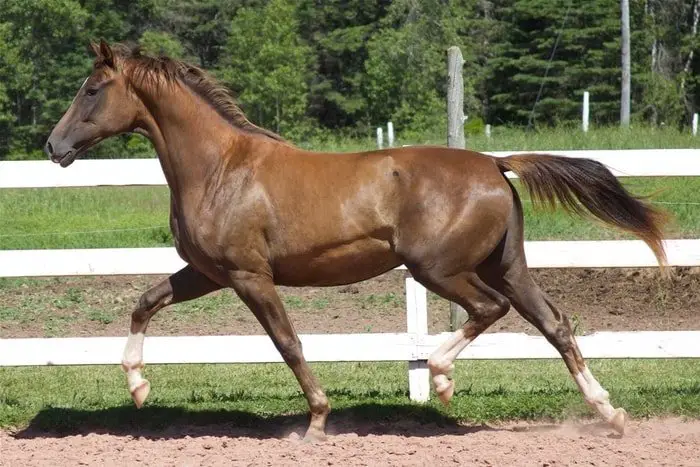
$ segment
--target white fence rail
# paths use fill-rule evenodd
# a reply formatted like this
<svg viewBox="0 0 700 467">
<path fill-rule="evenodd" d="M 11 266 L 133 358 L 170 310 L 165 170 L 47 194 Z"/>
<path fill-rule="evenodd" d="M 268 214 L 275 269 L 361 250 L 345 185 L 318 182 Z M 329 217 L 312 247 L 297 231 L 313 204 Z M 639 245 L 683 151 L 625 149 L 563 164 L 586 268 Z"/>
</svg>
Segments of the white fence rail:
<svg viewBox="0 0 700 467">
<path fill-rule="evenodd" d="M 369 333 L 365 334 L 317 334 L 301 335 L 305 358 L 312 362 L 365 361 L 384 361 L 415 362 L 427 359 L 430 354 L 450 333 L 442 333 L 433 335 L 410 333 Z M 150 336 L 145 340 L 144 349 L 145 360 L 149 364 L 203 363 L 263 363 L 282 362 L 280 355 L 266 335 L 247 336 Z M 40 338 L 0 339 L 0 366 L 79 365 L 120 364 L 125 341 L 125 337 L 89 337 L 85 338 Z M 640 332 L 602 332 L 576 338 L 586 358 L 700 358 L 700 348 L 697 344 L 700 331 L 644 331 Z M 459 355 L 458 359 L 545 359 L 560 358 L 555 350 L 544 338 L 520 333 L 488 333 L 480 336 Z"/>
<path fill-rule="evenodd" d="M 149 185 L 165 185 L 166 181 L 157 159 L 119 159 L 117 160 L 79 160 L 66 169 L 47 161 L 8 161 L 0 162 L 0 188 L 28 188 Z M 700 149 L 678 149 L 656 150 L 647 150 L 541 151 L 531 151 L 573 157 L 585 157 L 597 160 L 606 165 L 618 176 L 700 176 Z M 496 151 L 488 154 L 500 157 L 514 154 L 529 153 L 528 151 Z"/>
<path fill-rule="evenodd" d="M 114 248 L 110 249 L 20 250 L 0 250 L 0 277 L 80 276 L 103 275 L 131 275 L 172 274 L 186 265 L 172 248 Z M 619 241 L 529 241 L 524 244 L 529 267 L 538 268 L 655 267 L 657 263 L 653 253 L 641 240 L 623 240 Z M 673 266 L 700 266 L 700 239 L 665 240 L 669 263 Z"/>
<path fill-rule="evenodd" d="M 304 353 L 308 361 L 409 361 L 409 387 L 412 400 L 427 400 L 429 395 L 428 372 L 426 362 L 429 355 L 445 338 L 445 334 L 429 335 L 427 328 L 427 294 L 425 289 L 408 276 L 406 280 L 407 333 L 303 335 Z M 170 274 L 185 265 L 172 248 L 0 251 L 0 277 L 147 274 Z M 157 159 L 130 160 L 79 160 L 68 170 L 46 161 L 0 162 L 0 188 L 87 187 L 91 186 L 164 185 L 165 180 Z M 279 354 L 266 336 L 189 336 L 185 337 L 149 337 L 145 342 L 144 355 L 146 363 L 250 363 L 281 362 Z M 94 337 L 96 338 L 0 339 L 0 366 L 108 364 L 118 364 L 126 337 Z M 656 263 L 653 255 L 641 241 L 586 241 L 526 242 L 526 254 L 531 268 L 576 267 L 654 267 Z M 675 331 L 671 332 L 627 332 L 599 333 L 576 338 L 586 358 L 700 358 L 700 331 Z M 582 151 L 539 151 L 574 157 L 589 157 L 603 162 L 618 176 L 700 176 L 700 149 L 672 150 Z M 481 335 L 458 358 L 495 359 L 558 358 L 556 352 L 543 337 L 513 332 Z M 670 265 L 676 266 L 700 266 L 700 239 L 666 241 Z M 496 157 L 514 153 L 499 152 Z"/>
</svg>

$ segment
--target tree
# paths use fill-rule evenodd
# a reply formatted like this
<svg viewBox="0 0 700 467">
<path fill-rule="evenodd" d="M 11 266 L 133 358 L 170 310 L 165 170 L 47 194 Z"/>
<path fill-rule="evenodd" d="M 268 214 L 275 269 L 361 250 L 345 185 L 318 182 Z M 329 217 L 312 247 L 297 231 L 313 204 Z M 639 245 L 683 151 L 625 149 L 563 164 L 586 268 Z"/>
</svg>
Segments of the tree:
<svg viewBox="0 0 700 467">
<path fill-rule="evenodd" d="M 446 119 L 445 89 L 447 81 L 446 54 L 449 47 L 455 45 L 460 47 L 467 62 L 474 63 L 473 47 L 464 34 L 469 30 L 471 18 L 476 5 L 476 1 L 452 1 L 428 0 L 420 2 L 413 0 L 398 0 L 392 4 L 382 22 L 382 28 L 372 38 L 368 44 L 368 58 L 365 65 L 367 76 L 365 91 L 369 112 L 375 125 L 391 119 L 401 128 L 415 132 L 444 131 Z M 474 90 L 474 74 L 465 74 L 465 101 L 468 111 L 477 107 Z"/>
<path fill-rule="evenodd" d="M 79 3 L 71 0 L 38 0 L 31 2 L 19 0 L 4 0 L 0 15 L 0 23 L 7 33 L 7 41 L 11 41 L 9 57 L 13 57 L 0 71 L 0 75 L 12 77 L 5 85 L 7 97 L 11 100 L 15 119 L 11 132 L 10 153 L 31 154 L 42 155 L 41 150 L 50 125 L 56 121 L 67 107 L 89 69 L 89 59 L 85 53 L 87 43 L 84 26 L 88 16 Z"/>
<path fill-rule="evenodd" d="M 687 124 L 693 114 L 699 108 L 697 75 L 700 62 L 696 57 L 696 50 L 700 49 L 700 42 L 697 35 L 698 22 L 700 21 L 700 1 L 676 0 L 645 0 L 644 19 L 645 30 L 650 32 L 639 38 L 645 42 L 645 48 L 648 53 L 636 58 L 646 65 L 641 78 L 643 82 L 643 115 L 653 124 Z"/>
<path fill-rule="evenodd" d="M 500 2 L 496 14 L 504 24 L 505 36 L 497 48 L 491 67 L 491 76 L 488 82 L 491 106 L 489 120 L 495 123 L 517 122 L 527 123 L 534 106 L 534 121 L 550 124 L 579 118 L 581 94 L 588 89 L 595 103 L 590 110 L 593 121 L 610 122 L 619 118 L 620 33 L 618 0 L 585 0 L 574 2 L 567 0 L 521 0 L 517 2 Z"/>
<path fill-rule="evenodd" d="M 230 33 L 219 73 L 223 80 L 238 92 L 241 103 L 253 120 L 257 123 L 290 137 L 298 137 L 307 130 L 305 115 L 308 102 L 309 84 L 313 63 L 312 49 L 300 38 L 296 2 L 292 0 L 272 0 L 260 11 L 250 8 L 241 8 L 231 22 Z"/>
<path fill-rule="evenodd" d="M 299 13 L 302 37 L 315 51 L 317 66 L 310 86 L 309 115 L 317 120 L 320 125 L 335 129 L 368 124 L 368 103 L 363 90 L 367 76 L 365 70 L 365 63 L 368 57 L 368 40 L 379 30 L 381 18 L 385 16 L 391 2 L 386 0 L 300 0 Z"/>
<path fill-rule="evenodd" d="M 166 56 L 177 59 L 182 59 L 184 54 L 184 49 L 178 38 L 166 32 L 154 31 L 147 31 L 142 34 L 139 42 L 144 52 L 156 56 Z"/>
</svg>

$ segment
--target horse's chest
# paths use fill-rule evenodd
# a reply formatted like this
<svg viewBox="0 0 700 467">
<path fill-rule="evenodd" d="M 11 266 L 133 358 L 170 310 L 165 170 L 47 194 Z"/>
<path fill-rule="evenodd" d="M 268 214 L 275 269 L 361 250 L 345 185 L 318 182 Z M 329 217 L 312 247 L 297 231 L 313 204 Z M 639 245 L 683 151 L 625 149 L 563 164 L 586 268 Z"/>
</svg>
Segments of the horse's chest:
<svg viewBox="0 0 700 467">
<path fill-rule="evenodd" d="M 173 210 L 170 223 L 173 236 L 173 242 L 177 252 L 182 259 L 204 273 L 211 275 L 221 270 L 222 247 L 216 239 L 213 223 L 201 218 L 194 216 L 190 218 L 183 216 L 178 211 Z"/>
</svg>

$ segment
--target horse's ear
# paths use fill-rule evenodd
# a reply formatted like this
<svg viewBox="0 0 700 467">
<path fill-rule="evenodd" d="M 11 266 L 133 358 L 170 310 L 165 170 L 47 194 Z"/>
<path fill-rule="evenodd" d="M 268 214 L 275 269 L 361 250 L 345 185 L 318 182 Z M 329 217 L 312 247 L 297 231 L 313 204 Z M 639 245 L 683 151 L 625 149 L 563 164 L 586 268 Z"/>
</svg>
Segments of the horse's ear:
<svg viewBox="0 0 700 467">
<path fill-rule="evenodd" d="M 93 41 L 91 41 L 89 45 L 89 47 L 92 52 L 95 56 L 96 57 L 100 57 L 101 55 L 100 50 L 100 46 L 96 43 Z"/>
<path fill-rule="evenodd" d="M 100 54 L 103 60 L 103 63 L 111 68 L 114 68 L 114 57 L 113 52 L 110 46 L 102 39 L 99 46 Z"/>
</svg>

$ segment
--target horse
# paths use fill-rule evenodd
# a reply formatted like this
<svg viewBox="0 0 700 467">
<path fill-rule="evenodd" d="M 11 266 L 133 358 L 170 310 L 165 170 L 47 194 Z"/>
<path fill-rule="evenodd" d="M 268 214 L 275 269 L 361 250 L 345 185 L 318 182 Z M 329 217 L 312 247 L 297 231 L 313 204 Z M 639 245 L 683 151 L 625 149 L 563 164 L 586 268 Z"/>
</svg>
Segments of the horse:
<svg viewBox="0 0 700 467">
<path fill-rule="evenodd" d="M 150 382 L 142 377 L 142 350 L 147 326 L 158 309 L 231 287 L 256 317 L 295 376 L 308 402 L 310 417 L 305 440 L 323 440 L 331 405 L 304 357 L 300 341 L 276 290 L 276 286 L 336 286 L 367 280 L 404 264 L 414 278 L 429 290 L 465 308 L 470 319 L 430 355 L 428 365 L 436 394 L 446 405 L 454 395 L 453 362 L 462 350 L 512 307 L 544 335 L 560 354 L 586 402 L 617 432 L 624 433 L 627 411 L 612 406 L 608 394 L 589 370 L 572 333 L 569 320 L 539 288 L 529 274 L 524 251 L 524 223 L 521 199 L 506 174 L 514 171 L 539 207 L 561 206 L 573 214 L 589 216 L 641 238 L 651 248 L 664 272 L 666 261 L 662 235 L 667 216 L 643 199 L 630 194 L 604 165 L 594 160 L 541 154 L 516 155 L 500 158 L 471 151 L 435 146 L 415 146 L 354 153 L 314 152 L 300 149 L 278 135 L 249 122 L 229 91 L 200 68 L 169 57 L 152 57 L 129 45 L 102 42 L 89 45 L 95 57 L 92 71 L 47 140 L 45 150 L 50 159 L 65 168 L 89 148 L 112 135 L 134 132 L 147 136 L 155 148 L 170 191 L 170 227 L 178 254 L 188 265 L 144 293 L 133 310 L 122 362 L 129 390 L 136 406 L 141 408 L 150 390 Z"/>
</svg>

